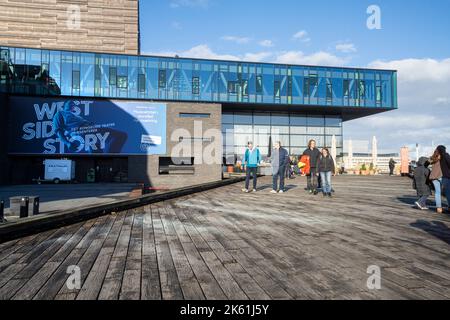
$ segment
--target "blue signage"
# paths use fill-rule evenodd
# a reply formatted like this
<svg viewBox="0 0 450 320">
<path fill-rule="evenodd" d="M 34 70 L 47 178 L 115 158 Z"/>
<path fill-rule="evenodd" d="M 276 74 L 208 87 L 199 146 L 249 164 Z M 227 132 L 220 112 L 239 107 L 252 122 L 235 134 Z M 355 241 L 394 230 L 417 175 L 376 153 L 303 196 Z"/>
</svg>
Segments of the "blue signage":
<svg viewBox="0 0 450 320">
<path fill-rule="evenodd" d="M 166 155 L 166 104 L 146 102 L 101 100 L 69 100 L 49 98 L 10 97 L 10 133 L 9 153 L 14 154 L 42 154 L 81 155 L 85 154 L 112 155 Z"/>
</svg>

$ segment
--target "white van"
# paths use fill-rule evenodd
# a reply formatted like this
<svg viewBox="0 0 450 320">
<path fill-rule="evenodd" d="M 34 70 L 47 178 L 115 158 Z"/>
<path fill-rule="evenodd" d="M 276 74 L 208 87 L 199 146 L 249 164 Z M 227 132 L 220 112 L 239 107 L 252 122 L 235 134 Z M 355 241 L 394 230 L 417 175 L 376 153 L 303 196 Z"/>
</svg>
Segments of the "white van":
<svg viewBox="0 0 450 320">
<path fill-rule="evenodd" d="M 71 160 L 44 160 L 45 170 L 45 181 L 52 182 L 58 184 L 63 181 L 69 182 L 75 179 L 75 162 Z"/>
</svg>

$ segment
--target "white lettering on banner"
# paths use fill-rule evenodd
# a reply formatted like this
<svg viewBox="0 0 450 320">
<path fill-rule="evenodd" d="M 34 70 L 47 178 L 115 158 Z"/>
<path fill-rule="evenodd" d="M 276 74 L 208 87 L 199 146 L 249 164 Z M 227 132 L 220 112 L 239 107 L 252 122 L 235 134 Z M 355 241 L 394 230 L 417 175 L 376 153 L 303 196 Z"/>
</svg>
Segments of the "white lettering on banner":
<svg viewBox="0 0 450 320">
<path fill-rule="evenodd" d="M 42 103 L 42 107 L 38 104 L 34 104 L 35 114 L 36 112 L 36 117 L 38 121 L 43 121 L 46 116 L 46 120 L 53 120 L 54 116 L 55 116 L 56 112 L 63 110 L 64 105 L 66 101 L 62 101 L 58 102 L 54 102 L 50 105 L 47 103 Z M 73 101 L 76 106 L 73 111 L 74 114 L 78 116 L 82 115 L 83 116 L 90 116 L 90 105 L 94 103 L 93 101 Z M 83 108 L 80 107 L 83 106 Z"/>
<path fill-rule="evenodd" d="M 83 137 L 77 136 L 72 137 L 69 141 L 71 142 L 78 141 L 79 145 L 75 152 L 80 152 L 84 150 L 86 152 L 102 150 L 106 148 L 106 141 L 110 135 L 110 131 L 103 134 L 99 133 L 95 134 L 88 134 Z M 58 153 L 63 154 L 66 152 L 64 143 L 58 138 L 54 139 L 47 139 L 44 143 L 44 148 L 46 149 L 43 154 L 56 154 Z"/>
<path fill-rule="evenodd" d="M 25 140 L 39 139 L 44 138 L 44 139 L 52 137 L 54 134 L 53 124 L 52 121 L 42 121 L 44 122 L 30 123 L 26 123 L 23 127 L 23 131 L 25 134 L 21 137 Z"/>
<path fill-rule="evenodd" d="M 161 145 L 162 143 L 162 137 L 160 136 L 156 136 L 142 135 L 141 138 L 141 144 L 150 145 Z"/>
<path fill-rule="evenodd" d="M 53 123 L 53 119 L 58 112 L 63 110 L 66 101 L 57 101 L 57 102 L 37 104 L 33 104 L 37 122 L 33 122 L 25 123 L 22 128 L 23 132 L 22 139 L 28 141 L 35 139 L 47 139 L 42 143 L 45 149 L 44 153 L 47 154 L 65 153 L 65 144 L 58 138 L 52 138 L 55 134 Z M 79 141 L 79 146 L 77 152 L 84 150 L 87 152 L 101 150 L 106 147 L 106 141 L 110 134 L 109 132 L 103 133 L 97 133 L 97 129 L 103 128 L 103 129 L 116 126 L 112 122 L 111 124 L 99 125 L 83 128 L 78 128 L 76 132 L 77 136 L 71 136 L 70 142 Z M 85 117 L 90 115 L 91 106 L 95 101 L 73 101 L 75 107 L 70 111 L 75 115 Z"/>
</svg>

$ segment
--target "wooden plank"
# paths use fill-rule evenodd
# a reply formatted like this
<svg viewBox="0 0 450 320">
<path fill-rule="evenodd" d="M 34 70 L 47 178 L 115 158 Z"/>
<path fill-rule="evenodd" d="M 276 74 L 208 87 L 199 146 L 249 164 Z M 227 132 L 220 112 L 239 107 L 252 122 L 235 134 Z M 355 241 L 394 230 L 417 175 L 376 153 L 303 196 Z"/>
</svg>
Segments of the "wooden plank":
<svg viewBox="0 0 450 320">
<path fill-rule="evenodd" d="M 125 215 L 123 214 L 115 218 L 114 224 L 106 239 L 104 243 L 97 259 L 88 275 L 86 280 L 77 297 L 77 300 L 92 300 L 97 299 L 99 294 L 109 265 L 114 251 L 114 247 L 117 242 L 123 223 Z"/>
<path fill-rule="evenodd" d="M 101 250 L 103 244 L 114 223 L 115 216 L 109 215 L 109 216 L 98 218 L 102 222 L 101 226 L 98 230 L 98 232 L 94 235 L 94 239 L 85 252 L 80 260 L 77 265 L 81 272 L 81 285 L 83 286 L 89 273 Z M 67 286 L 63 286 L 56 297 L 57 300 L 75 300 L 81 289 L 70 290 Z"/>
<path fill-rule="evenodd" d="M 70 253 L 73 248 L 87 232 L 93 224 L 93 221 L 83 224 L 79 224 L 71 230 L 78 230 L 74 233 L 68 234 L 69 238 L 68 241 L 64 241 L 64 245 L 44 264 L 22 288 L 18 291 L 14 297 L 14 299 L 21 300 L 31 300 L 58 268 L 62 262 Z"/>
<path fill-rule="evenodd" d="M 150 206 L 144 207 L 143 228 L 143 237 L 142 260 L 142 269 L 141 292 L 141 298 L 144 300 L 161 300 L 162 296 L 159 278 L 159 272 L 158 268 L 156 247 L 153 226 L 152 214 Z"/>
<path fill-rule="evenodd" d="M 122 282 L 121 291 L 119 298 L 122 300 L 140 300 L 141 280 L 142 249 L 143 225 L 143 208 L 134 210 L 134 218 L 126 262 L 124 274 Z"/>
<path fill-rule="evenodd" d="M 102 227 L 103 220 L 95 219 L 87 222 L 80 230 L 80 234 L 75 234 L 66 244 L 65 250 L 54 255 L 49 261 L 52 262 L 58 262 L 62 261 L 57 269 L 45 284 L 40 289 L 34 297 L 33 300 L 50 300 L 55 298 L 58 293 L 65 284 L 69 276 L 67 272 L 69 267 L 78 265 L 79 261 L 86 251 L 97 233 L 97 229 Z M 78 248 L 78 244 L 84 239 L 84 246 Z M 65 255 L 69 252 L 69 255 Z"/>
<path fill-rule="evenodd" d="M 162 299 L 167 300 L 172 300 L 170 299 L 178 300 L 183 299 L 183 293 L 179 282 L 167 239 L 165 233 L 163 224 L 160 217 L 159 207 L 153 206 L 152 209 L 153 224 L 155 239 L 158 265 L 162 295 Z"/>
<path fill-rule="evenodd" d="M 100 300 L 116 300 L 119 298 L 122 281 L 126 263 L 126 256 L 127 256 L 134 215 L 130 210 L 126 214 L 113 254 L 110 261 L 103 285 L 98 298 Z"/>
<path fill-rule="evenodd" d="M 224 300 L 227 298 L 225 294 L 203 259 L 199 252 L 193 243 L 184 242 L 182 245 L 190 265 L 201 287 L 206 299 L 211 300 Z"/>
</svg>

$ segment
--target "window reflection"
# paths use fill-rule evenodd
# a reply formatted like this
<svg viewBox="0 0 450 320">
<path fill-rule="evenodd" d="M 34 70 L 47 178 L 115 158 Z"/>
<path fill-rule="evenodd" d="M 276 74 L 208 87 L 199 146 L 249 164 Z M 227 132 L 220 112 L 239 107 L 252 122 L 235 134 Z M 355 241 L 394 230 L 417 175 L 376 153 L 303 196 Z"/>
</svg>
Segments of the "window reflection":
<svg viewBox="0 0 450 320">
<path fill-rule="evenodd" d="M 0 70 L 0 83 L 6 84 L 8 78 L 8 89 L 11 93 L 94 96 L 109 98 L 124 97 L 132 98 L 214 102 L 233 102 L 293 105 L 312 105 L 344 107 L 361 107 L 396 108 L 396 73 L 390 71 L 324 67 L 284 66 L 269 64 L 253 64 L 219 61 L 180 59 L 162 57 L 128 56 L 104 54 L 1 47 L 2 52 L 1 59 L 3 66 Z M 262 115 L 254 118 L 255 123 L 268 124 Z"/>
<path fill-rule="evenodd" d="M 263 156 L 267 156 L 271 137 L 273 142 L 278 140 L 282 142 L 283 146 L 289 150 L 291 154 L 297 156 L 301 155 L 306 148 L 310 139 L 316 139 L 318 147 L 331 147 L 333 136 L 335 136 L 337 143 L 337 153 L 339 157 L 342 152 L 342 119 L 338 116 L 323 116 L 288 113 L 264 113 L 258 112 L 241 114 L 238 111 L 233 114 L 226 112 L 222 118 L 222 129 L 223 133 L 228 135 L 224 138 L 224 157 L 228 159 L 228 156 L 233 153 L 238 156 L 242 155 L 245 151 L 246 146 L 249 141 L 253 141 L 255 145 L 259 147 Z"/>
</svg>

